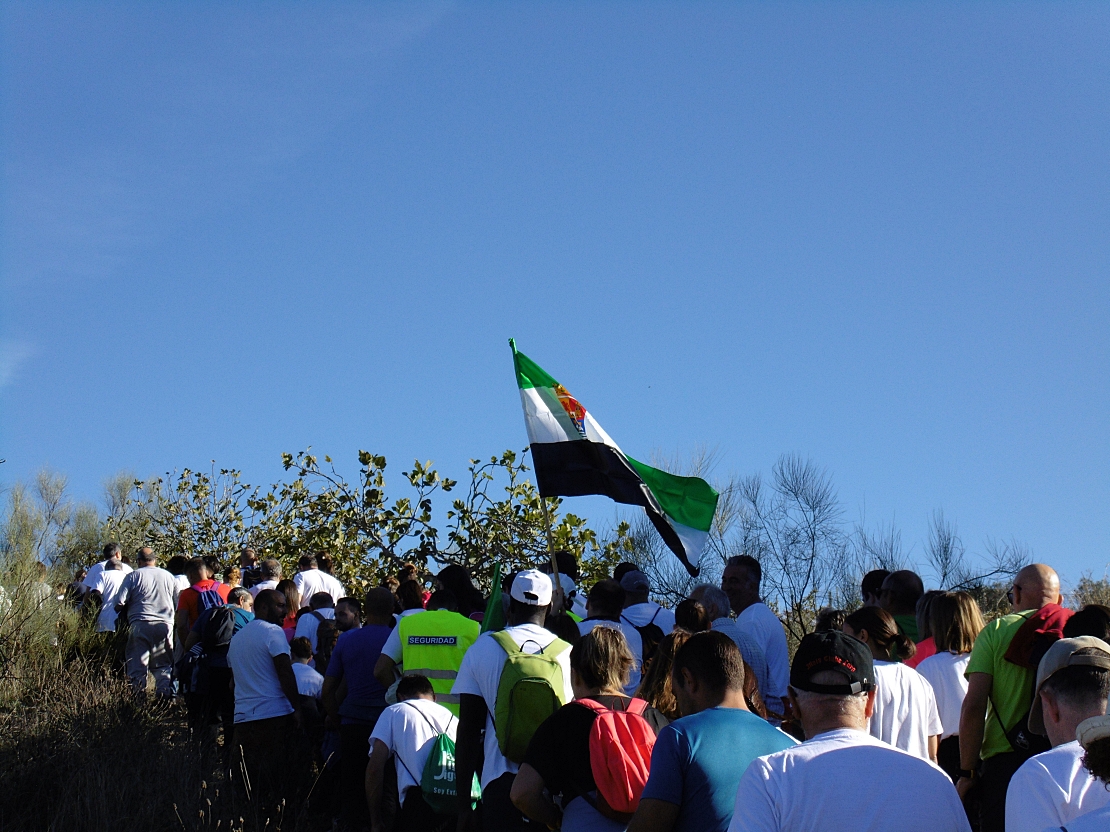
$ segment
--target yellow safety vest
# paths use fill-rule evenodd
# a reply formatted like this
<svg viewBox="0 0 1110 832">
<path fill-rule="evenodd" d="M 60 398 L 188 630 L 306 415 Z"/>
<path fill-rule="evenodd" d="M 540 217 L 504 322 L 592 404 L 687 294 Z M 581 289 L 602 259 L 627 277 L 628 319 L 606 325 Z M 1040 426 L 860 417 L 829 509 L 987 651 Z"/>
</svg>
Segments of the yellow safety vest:
<svg viewBox="0 0 1110 832">
<path fill-rule="evenodd" d="M 444 706 L 457 716 L 459 712 L 459 697 L 451 691 L 465 652 L 477 639 L 480 633 L 480 624 L 457 613 L 445 610 L 434 610 L 403 617 L 398 625 L 402 649 L 403 672 L 423 675 L 430 679 L 438 703 Z"/>
</svg>

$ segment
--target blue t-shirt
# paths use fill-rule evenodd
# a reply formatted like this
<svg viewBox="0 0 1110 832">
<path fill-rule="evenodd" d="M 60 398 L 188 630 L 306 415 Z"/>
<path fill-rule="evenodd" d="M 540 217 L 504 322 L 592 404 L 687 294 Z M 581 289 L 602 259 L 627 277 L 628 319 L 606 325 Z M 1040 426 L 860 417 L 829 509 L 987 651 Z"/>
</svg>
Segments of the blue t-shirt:
<svg viewBox="0 0 1110 832">
<path fill-rule="evenodd" d="M 379 711 L 387 705 L 385 699 L 386 689 L 374 678 L 373 671 L 383 646 L 391 631 L 391 627 L 380 625 L 368 625 L 342 633 L 338 638 L 327 667 L 327 676 L 346 680 L 348 692 L 339 710 L 343 724 L 375 721 Z"/>
<path fill-rule="evenodd" d="M 757 757 L 778 752 L 797 744 L 795 740 L 751 712 L 738 709 L 717 707 L 676 720 L 659 733 L 652 755 L 650 775 L 642 795 L 644 799 L 655 799 L 681 806 L 674 832 L 726 832 L 731 820 L 739 781 L 751 762 Z"/>
</svg>

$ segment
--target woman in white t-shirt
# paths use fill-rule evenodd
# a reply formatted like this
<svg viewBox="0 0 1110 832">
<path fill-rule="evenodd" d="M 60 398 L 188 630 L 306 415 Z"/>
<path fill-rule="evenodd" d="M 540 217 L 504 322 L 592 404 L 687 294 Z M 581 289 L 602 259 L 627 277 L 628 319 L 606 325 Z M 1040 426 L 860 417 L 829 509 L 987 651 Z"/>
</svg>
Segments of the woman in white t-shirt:
<svg viewBox="0 0 1110 832">
<path fill-rule="evenodd" d="M 877 607 L 865 607 L 849 615 L 842 626 L 843 632 L 860 640 L 868 646 L 875 660 L 876 694 L 873 714 L 870 721 L 870 735 L 916 756 L 935 762 L 942 728 L 935 697 L 929 682 L 915 670 L 899 663 L 914 654 L 915 646 L 910 639 L 898 631 L 896 623 L 889 613 Z"/>
<path fill-rule="evenodd" d="M 930 627 L 937 652 L 919 664 L 916 669 L 932 685 L 942 725 L 941 739 L 938 750 L 938 764 L 956 781 L 960 769 L 959 740 L 958 734 L 961 709 L 968 685 L 965 673 L 975 639 L 985 625 L 978 605 L 969 593 L 961 591 L 943 593 L 933 598 L 929 609 Z"/>
</svg>

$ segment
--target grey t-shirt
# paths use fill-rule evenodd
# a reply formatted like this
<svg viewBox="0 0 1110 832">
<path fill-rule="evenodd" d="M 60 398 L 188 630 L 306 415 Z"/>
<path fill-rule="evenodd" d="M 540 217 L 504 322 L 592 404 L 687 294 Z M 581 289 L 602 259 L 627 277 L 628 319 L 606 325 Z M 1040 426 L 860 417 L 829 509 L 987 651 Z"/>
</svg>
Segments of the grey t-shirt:
<svg viewBox="0 0 1110 832">
<path fill-rule="evenodd" d="M 139 568 L 125 576 L 116 600 L 117 604 L 125 604 L 129 622 L 139 621 L 172 623 L 177 605 L 179 592 L 176 579 L 170 572 L 158 567 L 151 566 Z"/>
</svg>

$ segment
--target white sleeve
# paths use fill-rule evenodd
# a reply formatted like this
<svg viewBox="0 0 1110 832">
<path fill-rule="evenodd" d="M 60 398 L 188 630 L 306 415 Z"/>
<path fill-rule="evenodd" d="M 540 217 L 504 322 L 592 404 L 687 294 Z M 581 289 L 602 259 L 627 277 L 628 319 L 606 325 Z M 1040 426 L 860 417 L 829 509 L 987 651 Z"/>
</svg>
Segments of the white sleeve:
<svg viewBox="0 0 1110 832">
<path fill-rule="evenodd" d="M 283 632 L 279 627 L 275 630 L 267 629 L 267 634 L 266 645 L 271 656 L 274 657 L 281 655 L 290 655 L 290 648 Z"/>
<path fill-rule="evenodd" d="M 1006 797 L 1005 824 L 1007 832 L 1041 832 L 1048 827 L 1059 827 L 1061 822 L 1057 810 L 1056 801 L 1045 787 L 1049 784 L 1055 785 L 1053 778 L 1034 757 L 1023 764 L 1012 778 Z M 1061 804 L 1066 804 L 1066 797 L 1057 789 L 1057 798 Z"/>
<path fill-rule="evenodd" d="M 370 736 L 371 741 L 370 745 L 372 750 L 372 741 L 376 739 L 382 742 L 387 748 L 391 754 L 395 752 L 395 742 L 393 734 L 393 722 L 396 712 L 394 709 L 397 706 L 390 706 L 381 715 L 377 721 L 373 730 Z"/>
<path fill-rule="evenodd" d="M 451 691 L 453 695 L 467 694 L 483 696 L 478 674 L 480 669 L 476 666 L 481 663 L 481 655 L 487 639 L 483 635 L 468 649 L 464 655 Z"/>
<path fill-rule="evenodd" d="M 779 823 L 776 814 L 776 802 L 768 790 L 767 768 L 765 763 L 757 758 L 748 767 L 741 779 L 737 790 L 732 819 L 727 832 L 779 832 Z"/>
<path fill-rule="evenodd" d="M 382 648 L 381 654 L 391 658 L 396 664 L 400 665 L 402 660 L 403 652 L 399 631 L 399 627 L 400 621 L 392 630 Z"/>
<path fill-rule="evenodd" d="M 121 584 L 117 593 L 115 601 L 117 605 L 125 604 L 132 584 L 128 577 L 125 577 Z"/>
</svg>

